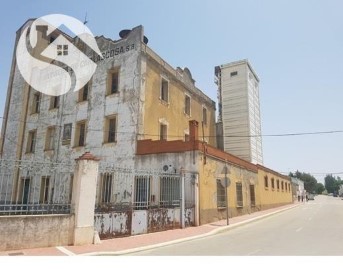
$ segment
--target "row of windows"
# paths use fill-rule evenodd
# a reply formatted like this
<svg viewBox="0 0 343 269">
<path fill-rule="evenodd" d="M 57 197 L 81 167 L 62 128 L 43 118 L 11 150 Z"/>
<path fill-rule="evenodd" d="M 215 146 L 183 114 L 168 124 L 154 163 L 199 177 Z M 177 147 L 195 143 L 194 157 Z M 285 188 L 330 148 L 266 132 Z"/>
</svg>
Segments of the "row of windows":
<svg viewBox="0 0 343 269">
<path fill-rule="evenodd" d="M 226 195 L 225 188 L 221 182 L 221 180 L 217 180 L 217 207 L 220 208 L 226 208 L 226 203 L 227 203 L 226 199 Z M 236 182 L 236 206 L 239 207 L 243 207 L 243 194 L 242 183 L 238 182 L 237 184 Z M 250 204 L 251 206 L 255 206 L 256 204 L 255 191 L 255 186 L 253 185 L 249 185 L 250 200 Z"/>
<path fill-rule="evenodd" d="M 281 186 L 281 190 L 283 191 L 286 191 L 291 192 L 291 187 L 290 183 L 282 181 L 283 180 L 276 179 L 276 182 L 274 178 L 271 178 L 270 183 L 271 181 L 271 189 L 274 190 L 275 188 L 275 181 L 276 183 L 276 188 L 279 192 Z M 269 181 L 268 176 L 265 176 L 264 179 L 264 184 L 266 189 L 270 188 L 269 187 Z"/>
<path fill-rule="evenodd" d="M 50 176 L 43 176 L 40 180 L 39 200 L 39 204 L 45 204 L 52 203 L 54 202 L 55 188 L 57 188 L 58 187 L 54 185 L 54 180 L 51 180 Z M 29 202 L 31 189 L 32 187 L 32 178 L 28 177 L 26 177 L 21 179 L 19 187 L 19 192 L 20 202 L 23 204 L 28 204 Z M 73 179 L 73 175 L 70 175 L 69 196 L 69 201 L 71 201 L 72 191 Z"/>
<path fill-rule="evenodd" d="M 180 187 L 181 182 L 180 177 L 167 176 L 159 178 L 159 193 L 153 193 L 152 189 L 152 178 L 149 176 L 136 176 L 134 179 L 134 193 L 133 200 L 135 209 L 145 209 L 152 205 L 156 206 L 157 204 L 161 207 L 167 208 L 180 206 Z M 116 193 L 114 185 L 115 181 L 114 175 L 110 173 L 105 173 L 107 174 L 102 175 L 100 185 L 100 192 L 97 199 L 98 203 L 113 203 L 115 199 L 114 194 Z"/>
<path fill-rule="evenodd" d="M 166 103 L 169 103 L 169 81 L 162 77 L 161 81 L 160 96 L 160 100 Z M 185 94 L 184 107 L 184 112 L 187 116 L 191 116 L 191 98 L 189 95 Z M 202 114 L 202 122 L 205 124 L 207 124 L 207 111 L 206 107 L 203 107 Z"/>
<path fill-rule="evenodd" d="M 104 143 L 112 143 L 116 142 L 117 134 L 117 116 L 110 116 L 105 118 L 104 133 Z M 74 140 L 74 147 L 80 147 L 85 146 L 87 121 L 81 121 L 76 124 L 74 135 L 75 139 Z M 56 126 L 52 126 L 47 128 L 45 143 L 45 150 L 54 150 L 57 134 L 57 130 Z M 26 153 L 34 153 L 35 151 L 37 136 L 37 130 L 30 130 L 28 136 L 27 148 Z M 72 133 L 72 123 L 68 124 L 65 124 L 63 128 L 62 141 L 62 145 L 70 145 L 71 141 Z"/>
<path fill-rule="evenodd" d="M 120 71 L 116 70 L 115 71 L 111 71 L 108 75 L 107 84 L 107 95 L 117 94 L 119 91 L 119 72 Z M 37 92 L 33 95 L 33 98 L 31 108 L 31 114 L 40 113 L 41 95 L 41 93 Z M 89 83 L 87 83 L 78 93 L 78 102 L 80 102 L 87 101 L 89 97 Z M 59 108 L 60 102 L 60 96 L 52 96 L 50 99 L 50 109 L 55 109 Z"/>
<path fill-rule="evenodd" d="M 109 95 L 118 93 L 119 87 L 119 71 L 109 73 L 107 92 L 108 96 Z M 160 99 L 165 102 L 169 103 L 169 82 L 163 78 L 162 79 L 161 86 Z M 40 113 L 41 94 L 36 92 L 33 96 L 33 100 L 31 108 L 31 114 Z M 89 96 L 89 82 L 78 92 L 78 102 L 88 101 Z M 184 112 L 187 116 L 191 116 L 191 97 L 185 93 L 184 108 Z M 50 99 L 50 109 L 55 109 L 59 108 L 60 102 L 60 96 L 52 96 Z M 207 125 L 207 111 L 206 107 L 203 107 L 202 114 L 202 122 Z"/>
</svg>

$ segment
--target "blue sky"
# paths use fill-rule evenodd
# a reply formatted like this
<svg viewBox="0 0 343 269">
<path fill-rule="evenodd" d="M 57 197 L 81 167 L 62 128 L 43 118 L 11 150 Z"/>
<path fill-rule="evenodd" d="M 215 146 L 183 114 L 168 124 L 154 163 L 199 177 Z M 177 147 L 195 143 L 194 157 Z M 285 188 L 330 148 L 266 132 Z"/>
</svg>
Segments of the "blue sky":
<svg viewBox="0 0 343 269">
<path fill-rule="evenodd" d="M 88 14 L 88 26 L 95 35 L 103 35 L 117 40 L 120 30 L 143 25 L 151 48 L 174 67 L 189 67 L 196 82 L 196 86 L 217 102 L 217 89 L 214 83 L 214 66 L 242 59 L 248 59 L 260 78 L 260 99 L 263 135 L 342 130 L 343 100 L 343 1 L 298 0 L 276 1 L 250 1 L 188 0 L 160 1 L 154 0 L 132 1 L 23 1 L 14 0 L 2 2 L 0 21 L 1 44 L 0 57 L 0 117 L 3 113 L 16 30 L 29 18 L 58 13 L 69 15 L 81 20 Z M 310 173 L 320 180 L 328 173 L 342 172 L 343 133 L 277 137 L 263 137 L 264 165 L 274 170 L 285 173 L 297 170 Z"/>
</svg>

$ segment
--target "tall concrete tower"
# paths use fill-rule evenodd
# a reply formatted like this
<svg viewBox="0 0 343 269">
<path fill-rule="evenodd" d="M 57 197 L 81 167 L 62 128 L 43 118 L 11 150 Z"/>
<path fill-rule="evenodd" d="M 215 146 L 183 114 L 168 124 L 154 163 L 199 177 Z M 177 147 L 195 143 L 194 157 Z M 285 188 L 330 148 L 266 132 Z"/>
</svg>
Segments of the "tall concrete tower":
<svg viewBox="0 0 343 269">
<path fill-rule="evenodd" d="M 261 129 L 260 107 L 259 96 L 259 78 L 247 60 L 242 60 L 215 67 L 216 82 L 218 86 L 218 105 L 219 103 L 217 132 L 218 136 L 218 147 L 236 156 L 253 163 L 263 164 Z"/>
</svg>

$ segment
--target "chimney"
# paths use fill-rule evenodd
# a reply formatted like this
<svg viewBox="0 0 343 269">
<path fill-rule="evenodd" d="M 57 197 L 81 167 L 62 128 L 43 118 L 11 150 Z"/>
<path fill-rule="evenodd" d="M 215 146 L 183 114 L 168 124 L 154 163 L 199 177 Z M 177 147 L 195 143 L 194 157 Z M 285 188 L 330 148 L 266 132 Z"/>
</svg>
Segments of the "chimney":
<svg viewBox="0 0 343 269">
<path fill-rule="evenodd" d="M 190 137 L 190 141 L 197 141 L 198 139 L 198 122 L 194 120 L 190 121 L 189 120 L 189 125 Z"/>
</svg>

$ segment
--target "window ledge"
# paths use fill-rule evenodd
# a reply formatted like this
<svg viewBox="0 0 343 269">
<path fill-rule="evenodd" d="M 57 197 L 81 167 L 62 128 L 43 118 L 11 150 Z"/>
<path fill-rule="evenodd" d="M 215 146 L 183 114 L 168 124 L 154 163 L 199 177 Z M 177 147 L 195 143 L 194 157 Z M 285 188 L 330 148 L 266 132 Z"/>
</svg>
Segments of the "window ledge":
<svg viewBox="0 0 343 269">
<path fill-rule="evenodd" d="M 223 210 L 227 208 L 225 207 L 221 206 L 216 208 L 219 210 Z"/>
<path fill-rule="evenodd" d="M 169 101 L 162 100 L 161 97 L 159 99 L 161 104 L 169 107 L 170 103 Z"/>
<path fill-rule="evenodd" d="M 54 149 L 44 149 L 44 152 L 54 152 Z"/>
<path fill-rule="evenodd" d="M 243 208 L 243 206 L 237 205 L 236 208 Z"/>
<path fill-rule="evenodd" d="M 113 97 L 121 95 L 120 94 L 119 90 L 118 92 L 114 93 L 106 93 L 105 97 L 106 96 L 107 97 Z"/>
<path fill-rule="evenodd" d="M 113 146 L 117 144 L 117 141 L 113 142 L 103 142 L 102 145 L 105 146 Z"/>
<path fill-rule="evenodd" d="M 79 100 L 78 99 L 77 104 L 81 104 L 79 105 L 86 103 L 88 103 L 89 100 L 85 100 L 81 101 Z"/>
</svg>

